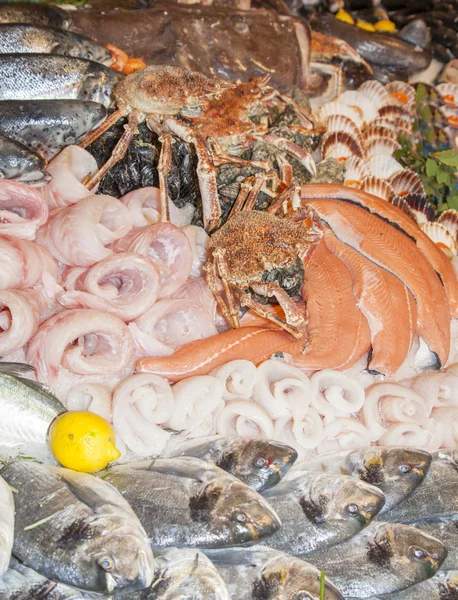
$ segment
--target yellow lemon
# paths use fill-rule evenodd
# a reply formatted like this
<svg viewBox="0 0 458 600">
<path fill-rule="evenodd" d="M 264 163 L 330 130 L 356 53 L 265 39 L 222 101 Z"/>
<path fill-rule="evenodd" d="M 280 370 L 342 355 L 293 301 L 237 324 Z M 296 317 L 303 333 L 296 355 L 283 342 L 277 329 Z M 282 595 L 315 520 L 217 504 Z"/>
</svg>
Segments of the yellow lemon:
<svg viewBox="0 0 458 600">
<path fill-rule="evenodd" d="M 336 18 L 342 21 L 350 24 L 354 24 L 354 21 L 352 17 L 349 13 L 342 9 L 341 9 L 335 14 Z"/>
<path fill-rule="evenodd" d="M 384 31 L 382 32 L 391 31 L 395 31 L 396 27 L 395 23 L 391 21 L 386 19 L 382 19 L 374 24 L 374 27 L 376 31 Z"/>
<path fill-rule="evenodd" d="M 373 25 L 367 22 L 360 20 L 358 20 L 356 24 L 357 26 L 358 27 L 364 30 L 372 32 L 375 32 L 375 29 Z"/>
<path fill-rule="evenodd" d="M 120 454 L 115 445 L 115 434 L 110 424 L 101 417 L 89 411 L 76 411 L 64 413 L 58 416 L 51 425 L 49 432 L 49 444 L 52 452 L 57 461 L 64 467 L 79 471 L 90 473 L 100 470 L 106 467 L 108 463 L 119 458 Z"/>
</svg>

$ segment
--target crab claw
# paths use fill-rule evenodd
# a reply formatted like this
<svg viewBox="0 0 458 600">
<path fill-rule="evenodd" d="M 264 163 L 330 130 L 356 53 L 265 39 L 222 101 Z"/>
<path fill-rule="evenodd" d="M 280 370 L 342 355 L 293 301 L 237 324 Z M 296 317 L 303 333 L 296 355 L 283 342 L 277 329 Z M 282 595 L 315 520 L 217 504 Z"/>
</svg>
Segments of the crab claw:
<svg viewBox="0 0 458 600">
<path fill-rule="evenodd" d="M 286 139 L 271 134 L 267 134 L 258 138 L 269 144 L 270 144 L 292 156 L 301 163 L 312 176 L 316 176 L 316 165 L 311 154 L 306 150 L 297 144 Z"/>
</svg>

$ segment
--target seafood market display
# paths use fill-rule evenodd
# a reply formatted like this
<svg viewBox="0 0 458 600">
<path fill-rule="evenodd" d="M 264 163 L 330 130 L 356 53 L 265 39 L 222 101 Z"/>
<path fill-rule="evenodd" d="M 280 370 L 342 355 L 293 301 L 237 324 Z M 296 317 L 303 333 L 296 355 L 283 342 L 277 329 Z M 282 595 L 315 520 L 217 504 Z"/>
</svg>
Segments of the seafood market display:
<svg viewBox="0 0 458 600">
<path fill-rule="evenodd" d="M 152 600 L 458 600 L 458 5 L 455 1 L 225 0 L 190 3 L 183 0 L 71 0 L 62 7 L 37 1 L 0 3 L 0 532 L 0 600 L 123 599 Z"/>
</svg>

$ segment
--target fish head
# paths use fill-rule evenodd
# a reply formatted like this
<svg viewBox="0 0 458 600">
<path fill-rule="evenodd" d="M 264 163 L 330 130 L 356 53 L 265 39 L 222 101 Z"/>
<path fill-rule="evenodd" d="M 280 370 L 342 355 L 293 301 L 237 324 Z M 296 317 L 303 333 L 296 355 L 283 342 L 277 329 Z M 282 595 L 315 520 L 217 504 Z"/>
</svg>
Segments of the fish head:
<svg viewBox="0 0 458 600">
<path fill-rule="evenodd" d="M 357 476 L 362 480 L 379 488 L 386 494 L 387 500 L 382 512 L 387 512 L 406 498 L 418 487 L 425 477 L 429 469 L 433 457 L 428 452 L 412 448 L 394 448 L 372 447 L 358 451 L 352 452 L 349 457 L 349 473 L 353 476 Z"/>
<path fill-rule="evenodd" d="M 444 545 L 437 539 L 412 526 L 400 524 L 381 523 L 375 528 L 375 532 L 367 546 L 367 556 L 369 563 L 376 563 L 379 567 L 389 569 L 404 580 L 414 583 L 430 578 L 437 572 L 448 554 Z"/>
<path fill-rule="evenodd" d="M 78 94 L 80 99 L 96 102 L 103 105 L 108 108 L 113 104 L 113 90 L 117 83 L 122 79 L 123 75 L 115 70 L 93 63 L 86 73 Z"/>
<path fill-rule="evenodd" d="M 209 529 L 213 531 L 220 545 L 222 539 L 226 545 L 252 544 L 271 536 L 280 529 L 280 520 L 276 514 L 261 495 L 233 477 L 227 476 L 215 479 L 206 485 L 200 493 L 190 499 L 190 510 L 192 521 L 205 523 Z"/>
<path fill-rule="evenodd" d="M 226 447 L 218 466 L 229 472 L 253 489 L 260 492 L 276 485 L 284 476 L 297 459 L 297 452 L 292 448 L 284 444 L 277 442 L 262 440 L 235 440 Z"/>
<path fill-rule="evenodd" d="M 308 563 L 292 556 L 283 553 L 267 561 L 260 573 L 258 578 L 253 582 L 252 596 L 253 600 L 320 600 L 321 576 L 320 570 Z M 342 600 L 343 596 L 331 582 L 325 580 L 325 600 Z"/>
<path fill-rule="evenodd" d="M 156 569 L 154 579 L 151 587 L 154 591 L 154 600 L 206 600 L 210 598 L 214 600 L 231 600 L 226 587 L 216 568 L 206 556 L 197 550 L 182 548 L 171 548 L 162 556 L 156 557 Z"/>
</svg>

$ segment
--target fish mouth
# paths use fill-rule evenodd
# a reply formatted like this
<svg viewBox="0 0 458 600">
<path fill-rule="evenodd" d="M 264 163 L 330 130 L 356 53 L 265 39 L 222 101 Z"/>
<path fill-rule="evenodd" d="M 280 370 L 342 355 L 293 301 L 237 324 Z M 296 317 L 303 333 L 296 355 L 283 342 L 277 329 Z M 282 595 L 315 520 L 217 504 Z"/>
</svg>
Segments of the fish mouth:
<svg viewBox="0 0 458 600">
<path fill-rule="evenodd" d="M 36 170 L 38 171 L 33 171 L 25 174 L 21 176 L 17 179 L 18 182 L 27 184 L 32 186 L 36 186 L 36 187 L 45 185 L 51 181 L 52 177 L 47 171 L 41 170 Z"/>
</svg>

